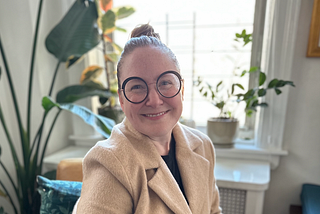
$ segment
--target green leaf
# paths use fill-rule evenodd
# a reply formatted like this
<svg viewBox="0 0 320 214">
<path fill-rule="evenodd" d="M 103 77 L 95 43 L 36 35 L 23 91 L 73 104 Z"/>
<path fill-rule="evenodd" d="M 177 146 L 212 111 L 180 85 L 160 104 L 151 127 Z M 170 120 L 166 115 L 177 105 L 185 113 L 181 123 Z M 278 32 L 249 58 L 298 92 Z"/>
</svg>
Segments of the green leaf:
<svg viewBox="0 0 320 214">
<path fill-rule="evenodd" d="M 204 87 L 200 87 L 202 88 L 198 91 L 201 93 L 203 91 Z"/>
<path fill-rule="evenodd" d="M 115 30 L 126 33 L 128 31 L 126 29 L 122 28 L 116 26 L 116 29 Z"/>
<path fill-rule="evenodd" d="M 222 109 L 224 107 L 225 103 L 226 102 L 222 101 L 220 102 L 215 105 L 218 109 Z"/>
<path fill-rule="evenodd" d="M 251 103 L 252 107 L 256 107 L 258 104 L 258 100 L 254 100 L 252 104 Z"/>
<path fill-rule="evenodd" d="M 288 81 L 280 80 L 279 81 L 276 85 L 275 87 L 282 87 L 286 85 L 290 85 L 294 87 L 295 87 L 294 83 L 292 81 Z"/>
<path fill-rule="evenodd" d="M 257 104 L 257 106 L 264 107 L 268 107 L 268 104 L 264 102 L 265 103 L 261 103 Z"/>
<path fill-rule="evenodd" d="M 268 88 L 274 88 L 278 82 L 279 80 L 275 78 L 276 79 L 271 80 L 268 85 Z"/>
<path fill-rule="evenodd" d="M 256 67 L 251 67 L 249 71 L 249 73 L 253 73 L 259 70 L 259 67 L 258 67 L 254 66 Z"/>
<path fill-rule="evenodd" d="M 220 81 L 217 85 L 216 88 L 216 92 L 218 92 L 219 91 L 219 87 L 223 82 L 224 81 Z"/>
<path fill-rule="evenodd" d="M 114 63 L 118 61 L 119 57 L 119 55 L 115 53 L 110 53 L 106 54 L 108 58 L 111 62 L 115 62 Z"/>
<path fill-rule="evenodd" d="M 129 6 L 124 6 L 120 7 L 116 7 L 111 9 L 115 12 L 115 13 L 117 17 L 117 19 L 122 19 L 127 17 L 131 15 L 135 12 L 135 9 L 133 7 Z"/>
<path fill-rule="evenodd" d="M 76 101 L 87 97 L 96 96 L 109 98 L 109 97 L 115 95 L 110 92 L 111 91 L 107 91 L 104 89 L 98 88 L 94 86 L 84 85 L 73 85 L 66 87 L 58 92 L 56 97 L 56 101 L 59 103 L 72 103 Z"/>
<path fill-rule="evenodd" d="M 243 100 L 248 100 L 248 99 L 252 98 L 255 93 L 255 90 L 254 89 L 250 89 L 247 93 L 244 94 Z"/>
<path fill-rule="evenodd" d="M 121 53 L 123 50 L 123 48 L 118 45 L 117 44 L 112 42 L 111 44 L 115 51 L 118 51 L 116 52 Z"/>
<path fill-rule="evenodd" d="M 235 34 L 237 38 L 241 38 L 241 35 L 238 33 Z"/>
<path fill-rule="evenodd" d="M 268 90 L 261 88 L 263 89 L 259 89 L 258 92 L 258 96 L 261 97 L 266 95 L 267 91 Z"/>
<path fill-rule="evenodd" d="M 110 29 L 115 28 L 116 15 L 114 11 L 113 10 L 109 10 L 102 16 L 101 21 L 102 27 L 102 31 L 104 32 Z"/>
<path fill-rule="evenodd" d="M 259 86 L 262 86 L 265 82 L 266 80 L 266 76 L 264 72 L 260 71 L 259 76 Z"/>
<path fill-rule="evenodd" d="M 242 72 L 240 76 L 241 77 L 242 77 L 248 72 L 246 70 L 242 71 Z"/>
<path fill-rule="evenodd" d="M 49 34 L 46 39 L 45 43 L 47 50 L 55 56 L 59 61 L 66 62 L 70 56 L 76 57 L 80 57 L 87 52 L 96 46 L 100 42 L 100 38 L 98 30 L 96 21 L 98 17 L 95 2 L 91 1 L 86 1 L 87 5 L 83 2 L 76 1 L 61 21 L 54 28 Z"/>
<path fill-rule="evenodd" d="M 52 108 L 56 106 L 56 107 L 60 106 L 58 105 L 53 101 L 51 97 L 47 96 L 46 96 L 42 98 L 42 107 L 46 110 L 44 111 L 49 112 Z"/>
<path fill-rule="evenodd" d="M 83 119 L 86 123 L 94 128 L 94 129 L 105 137 L 108 138 L 110 137 L 111 131 L 115 123 L 112 119 L 107 118 L 100 115 L 97 115 L 85 107 L 83 106 L 72 104 L 63 104 L 59 106 L 61 107 L 59 108 L 69 111 Z"/>
<path fill-rule="evenodd" d="M 275 87 L 275 91 L 277 95 L 281 94 L 282 92 L 280 89 L 276 88 Z"/>
<path fill-rule="evenodd" d="M 234 94 L 234 91 L 236 86 L 243 90 L 244 90 L 244 88 L 241 84 L 235 83 L 237 84 L 232 84 L 232 89 L 231 94 Z"/>
<path fill-rule="evenodd" d="M 207 97 L 207 93 L 208 95 L 207 91 L 202 95 L 205 97 Z"/>
</svg>

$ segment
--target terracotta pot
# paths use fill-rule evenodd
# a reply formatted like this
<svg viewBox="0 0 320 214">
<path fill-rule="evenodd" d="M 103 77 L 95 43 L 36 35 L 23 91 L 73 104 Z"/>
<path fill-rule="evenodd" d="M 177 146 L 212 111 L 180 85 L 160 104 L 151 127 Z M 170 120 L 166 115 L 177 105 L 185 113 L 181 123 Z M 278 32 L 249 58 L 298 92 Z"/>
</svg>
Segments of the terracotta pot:
<svg viewBox="0 0 320 214">
<path fill-rule="evenodd" d="M 223 118 L 209 118 L 207 122 L 207 134 L 212 141 L 212 142 L 215 146 L 216 147 L 224 147 L 228 148 L 229 147 L 233 147 L 234 141 L 236 139 L 238 132 L 239 121 L 237 119 Z"/>
</svg>

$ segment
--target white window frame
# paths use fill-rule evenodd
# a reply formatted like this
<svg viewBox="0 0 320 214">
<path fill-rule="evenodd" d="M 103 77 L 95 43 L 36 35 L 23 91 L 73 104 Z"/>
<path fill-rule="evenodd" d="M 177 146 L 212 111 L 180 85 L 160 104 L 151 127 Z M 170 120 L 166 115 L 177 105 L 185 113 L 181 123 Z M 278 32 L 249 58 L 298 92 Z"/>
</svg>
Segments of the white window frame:
<svg viewBox="0 0 320 214">
<path fill-rule="evenodd" d="M 273 93 L 269 93 L 265 98 L 265 102 L 269 103 L 269 107 L 265 109 L 261 109 L 260 112 L 257 125 L 258 125 L 255 143 L 255 145 L 235 145 L 235 148 L 226 150 L 227 149 L 216 149 L 217 157 L 262 160 L 269 161 L 271 165 L 271 169 L 275 169 L 279 165 L 280 156 L 287 155 L 288 153 L 283 147 L 283 136 L 285 128 L 288 95 L 289 89 L 283 91 L 280 97 Z M 265 64 L 265 71 L 270 79 L 276 78 L 288 80 L 291 78 L 291 73 L 294 54 L 298 22 L 300 11 L 301 0 L 291 0 L 287 1 L 279 0 L 270 0 L 269 4 L 271 4 L 270 24 L 268 32 L 264 50 Z M 262 5 L 264 0 L 257 0 L 256 9 Z"/>
</svg>

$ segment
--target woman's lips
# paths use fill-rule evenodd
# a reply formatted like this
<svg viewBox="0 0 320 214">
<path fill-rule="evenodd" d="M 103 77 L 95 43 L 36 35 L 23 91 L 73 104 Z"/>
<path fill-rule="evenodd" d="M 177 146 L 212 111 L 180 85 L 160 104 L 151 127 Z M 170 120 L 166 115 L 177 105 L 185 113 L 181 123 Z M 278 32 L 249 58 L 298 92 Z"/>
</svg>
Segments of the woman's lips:
<svg viewBox="0 0 320 214">
<path fill-rule="evenodd" d="M 150 114 L 141 114 L 144 116 L 150 118 L 154 118 L 159 117 L 167 113 L 168 112 L 170 111 L 168 110 L 169 111 L 158 112 L 160 113 Z"/>
</svg>

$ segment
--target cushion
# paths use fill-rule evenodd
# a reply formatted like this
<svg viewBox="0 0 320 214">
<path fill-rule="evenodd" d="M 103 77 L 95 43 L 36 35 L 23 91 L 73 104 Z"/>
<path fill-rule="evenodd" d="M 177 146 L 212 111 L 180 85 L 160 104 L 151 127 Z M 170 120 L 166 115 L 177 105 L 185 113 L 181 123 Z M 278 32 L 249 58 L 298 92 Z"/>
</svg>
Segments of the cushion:
<svg viewBox="0 0 320 214">
<path fill-rule="evenodd" d="M 319 185 L 311 184 L 303 184 L 301 194 L 301 198 L 303 213 L 306 214 L 319 214 L 320 212 L 320 187 Z"/>
<path fill-rule="evenodd" d="M 37 176 L 38 190 L 41 196 L 40 214 L 48 214 L 46 213 L 55 214 L 67 214 L 72 213 L 73 208 L 81 193 L 82 182 L 70 181 L 54 180 L 50 180 L 42 176 Z"/>
</svg>

